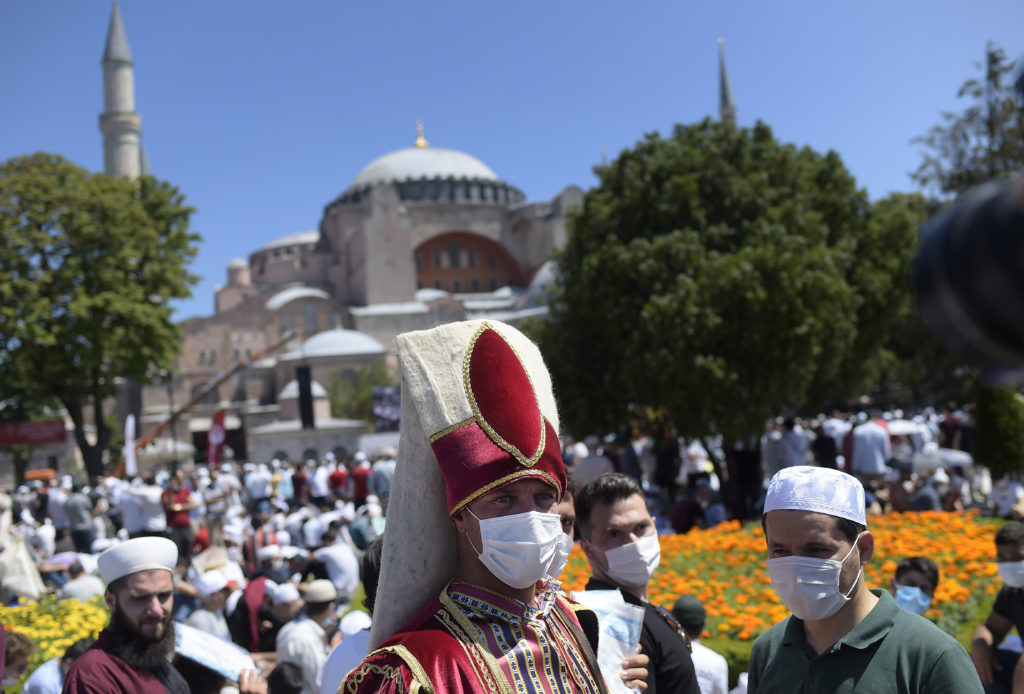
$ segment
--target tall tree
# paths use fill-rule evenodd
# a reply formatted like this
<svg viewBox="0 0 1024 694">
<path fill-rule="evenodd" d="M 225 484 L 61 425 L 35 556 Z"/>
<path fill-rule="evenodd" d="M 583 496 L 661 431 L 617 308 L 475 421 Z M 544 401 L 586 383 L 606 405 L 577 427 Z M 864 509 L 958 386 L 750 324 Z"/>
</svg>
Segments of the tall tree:
<svg viewBox="0 0 1024 694">
<path fill-rule="evenodd" d="M 1011 81 L 1016 65 L 1008 61 L 1003 50 L 989 41 L 986 47 L 985 63 L 977 67 L 983 71 L 982 77 L 968 80 L 960 87 L 957 96 L 969 102 L 962 112 L 942 112 L 942 123 L 934 126 L 923 136 L 914 140 L 925 147 L 922 163 L 912 176 L 923 187 L 934 190 L 945 199 L 956 197 L 978 184 L 995 179 L 1004 179 L 1024 166 L 1024 109 Z"/>
<path fill-rule="evenodd" d="M 920 198 L 896 197 L 877 215 L 835 152 L 822 153 L 777 142 L 768 126 L 759 123 L 749 130 L 707 120 L 692 126 L 677 126 L 670 138 L 650 134 L 608 166 L 597 168 L 600 184 L 587 193 L 559 262 L 560 277 L 548 319 L 531 326 L 550 363 L 566 425 L 576 434 L 616 428 L 638 407 L 659 412 L 683 434 L 698 435 L 714 430 L 735 438 L 760 433 L 766 417 L 828 393 L 845 392 L 864 381 L 864 365 L 878 350 L 885 334 L 905 310 L 897 305 L 908 300 L 905 287 L 894 282 L 894 272 L 909 261 Z"/>
<path fill-rule="evenodd" d="M 192 210 L 175 187 L 147 176 L 133 181 L 88 172 L 56 155 L 42 153 L 9 160 L 0 165 L 0 362 L 0 379 L 22 382 L 31 377 L 36 388 L 10 395 L 14 398 L 34 398 L 38 392 L 61 403 L 75 424 L 75 437 L 90 475 L 102 474 L 102 454 L 112 434 L 104 416 L 104 401 L 115 396 L 119 379 L 130 378 L 145 382 L 155 369 L 169 368 L 180 346 L 180 333 L 171 320 L 170 299 L 187 297 L 196 278 L 186 270 L 195 253 L 198 236 L 187 231 Z M 96 430 L 92 441 L 86 435 L 87 418 Z"/>
</svg>

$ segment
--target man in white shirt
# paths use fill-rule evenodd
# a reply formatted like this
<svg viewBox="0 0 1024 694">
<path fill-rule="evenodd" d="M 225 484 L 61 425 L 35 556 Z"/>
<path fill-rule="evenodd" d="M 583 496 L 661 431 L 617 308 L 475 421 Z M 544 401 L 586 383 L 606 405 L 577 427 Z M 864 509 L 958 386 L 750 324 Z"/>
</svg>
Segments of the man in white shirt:
<svg viewBox="0 0 1024 694">
<path fill-rule="evenodd" d="M 278 634 L 276 644 L 277 663 L 291 662 L 299 665 L 303 673 L 303 683 L 302 694 L 314 694 L 318 693 L 317 676 L 324 663 L 329 649 L 342 639 L 336 633 L 332 643 L 328 644 L 327 637 L 336 625 L 335 603 L 337 592 L 332 581 L 321 579 L 312 582 L 305 592 L 305 615 L 284 625 Z"/>
<path fill-rule="evenodd" d="M 673 614 L 689 637 L 691 648 L 691 656 L 696 673 L 701 694 L 728 694 L 728 663 L 723 656 L 700 643 L 699 638 L 704 629 L 706 618 L 706 611 L 700 600 L 691 596 L 682 596 L 676 602 L 672 609 Z"/>
<path fill-rule="evenodd" d="M 183 622 L 188 625 L 209 633 L 228 642 L 232 640 L 224 614 L 224 607 L 231 590 L 226 577 L 220 570 L 214 569 L 202 574 L 195 583 L 201 602 L 201 607 L 189 615 Z"/>
<path fill-rule="evenodd" d="M 85 572 L 82 564 L 76 561 L 67 569 L 71 580 L 60 589 L 61 598 L 71 598 L 86 602 L 97 596 L 104 594 L 106 587 L 102 580 L 95 576 Z"/>
<path fill-rule="evenodd" d="M 863 482 L 875 481 L 882 478 L 887 471 L 886 463 L 891 457 L 891 446 L 889 436 L 886 429 L 873 420 L 869 420 L 855 427 L 852 432 L 853 440 L 853 450 L 851 472 Z"/>
<path fill-rule="evenodd" d="M 577 460 L 575 464 L 575 482 L 577 491 L 591 481 L 607 473 L 615 472 L 614 466 L 609 458 L 599 453 L 600 439 L 594 435 L 586 436 L 585 444 L 588 453 L 586 457 Z"/>
<path fill-rule="evenodd" d="M 323 563 L 329 577 L 341 599 L 346 602 L 352 598 L 359 584 L 359 561 L 354 551 L 348 544 L 338 541 L 335 535 L 330 530 L 323 535 L 324 546 L 314 551 L 313 555 L 315 559 Z"/>
<path fill-rule="evenodd" d="M 153 474 L 144 476 L 141 485 L 129 487 L 125 496 L 132 496 L 137 504 L 141 523 L 141 530 L 136 533 L 129 533 L 132 537 L 141 536 L 163 535 L 167 529 L 166 514 L 162 501 L 163 488 L 156 484 Z"/>
</svg>

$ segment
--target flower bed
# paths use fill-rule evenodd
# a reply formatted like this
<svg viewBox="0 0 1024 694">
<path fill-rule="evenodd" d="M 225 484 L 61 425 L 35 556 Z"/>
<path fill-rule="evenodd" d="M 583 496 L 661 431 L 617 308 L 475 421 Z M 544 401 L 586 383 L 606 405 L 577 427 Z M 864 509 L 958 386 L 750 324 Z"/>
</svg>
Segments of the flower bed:
<svg viewBox="0 0 1024 694">
<path fill-rule="evenodd" d="M 0 606 L 0 623 L 9 630 L 20 632 L 32 640 L 39 649 L 31 656 L 25 677 L 14 686 L 4 690 L 10 694 L 20 692 L 28 674 L 50 659 L 62 656 L 68 647 L 81 638 L 96 637 L 108 622 L 108 611 L 102 597 L 97 597 L 85 604 L 74 599 L 58 600 L 48 597 L 38 601 L 21 601 L 15 606 Z"/>
<path fill-rule="evenodd" d="M 669 609 L 680 595 L 694 595 L 704 603 L 708 616 L 702 640 L 729 659 L 732 677 L 745 670 L 752 642 L 761 633 L 790 614 L 772 589 L 765 563 L 765 540 L 760 524 L 731 521 L 706 531 L 696 530 L 684 535 L 661 536 L 662 560 L 650 586 L 650 600 Z M 869 517 L 869 527 L 875 538 L 875 554 L 864 569 L 868 587 L 887 588 L 900 558 L 918 555 L 931 557 L 940 567 L 941 579 L 933 604 L 924 614 L 941 628 L 965 642 L 974 626 L 984 617 L 1000 585 L 994 561 L 994 533 L 999 524 L 972 514 L 924 512 Z M 574 547 L 562 579 L 566 590 L 582 590 L 590 574 L 587 561 L 579 547 Z"/>
</svg>

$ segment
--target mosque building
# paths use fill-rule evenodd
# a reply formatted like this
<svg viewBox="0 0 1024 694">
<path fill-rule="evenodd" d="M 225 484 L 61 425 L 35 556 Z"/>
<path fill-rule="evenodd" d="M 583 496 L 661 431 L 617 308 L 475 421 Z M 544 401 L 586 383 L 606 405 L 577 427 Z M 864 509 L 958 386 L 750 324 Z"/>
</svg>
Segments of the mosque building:
<svg viewBox="0 0 1024 694">
<path fill-rule="evenodd" d="M 176 423 L 176 438 L 195 444 L 201 460 L 213 413 L 226 409 L 227 444 L 239 456 L 261 461 L 282 454 L 295 459 L 357 449 L 366 423 L 332 418 L 326 389 L 337 376 L 346 377 L 368 363 L 384 360 L 394 369 L 394 339 L 399 333 L 472 317 L 488 316 L 511 323 L 544 311 L 542 286 L 552 280 L 550 257 L 565 243 L 567 214 L 582 201 L 583 191 L 570 185 L 549 202 L 527 202 L 524 193 L 469 153 L 429 145 L 419 122 L 412 146 L 383 155 L 366 165 L 346 189 L 326 203 L 318 229 L 288 234 L 226 264 L 226 283 L 215 290 L 214 314 L 182 321 L 183 349 L 170 382 L 125 388 L 117 413 L 140 412 L 143 432 L 239 360 L 250 360 L 292 330 L 295 336 L 277 350 L 257 360 L 208 395 Z M 142 125 L 134 103 L 134 67 L 121 12 L 115 0 L 103 56 L 104 113 L 100 117 L 106 174 L 133 177 L 150 173 L 141 139 Z M 303 429 L 298 415 L 296 375 L 299 367 L 310 367 L 316 427 Z"/>
<path fill-rule="evenodd" d="M 384 155 L 367 164 L 346 189 L 326 203 L 318 229 L 289 233 L 226 265 L 226 283 L 215 290 L 214 314 L 182 321 L 183 347 L 172 378 L 127 393 L 118 408 L 141 413 L 142 431 L 165 418 L 174 406 L 190 400 L 202 387 L 241 359 L 247 362 L 293 330 L 295 336 L 277 350 L 255 361 L 208 395 L 177 422 L 176 438 L 194 444 L 201 461 L 213 413 L 226 409 L 227 444 L 237 457 L 261 461 L 285 455 L 293 460 L 365 448 L 365 422 L 331 418 L 326 386 L 370 363 L 383 360 L 395 370 L 395 337 L 400 333 L 467 318 L 488 317 L 512 323 L 545 312 L 544 287 L 554 281 L 552 255 L 566 243 L 568 213 L 583 202 L 583 190 L 570 184 L 549 202 L 527 202 L 524 193 L 469 153 L 430 145 L 419 122 L 413 145 Z M 133 62 L 119 7 L 114 1 L 103 58 L 105 112 L 100 116 L 106 174 L 132 177 L 150 173 L 141 139 L 141 119 L 135 111 Z M 309 367 L 316 427 L 302 429 L 297 404 L 299 367 Z M 720 38 L 721 115 L 736 122 Z"/>
</svg>

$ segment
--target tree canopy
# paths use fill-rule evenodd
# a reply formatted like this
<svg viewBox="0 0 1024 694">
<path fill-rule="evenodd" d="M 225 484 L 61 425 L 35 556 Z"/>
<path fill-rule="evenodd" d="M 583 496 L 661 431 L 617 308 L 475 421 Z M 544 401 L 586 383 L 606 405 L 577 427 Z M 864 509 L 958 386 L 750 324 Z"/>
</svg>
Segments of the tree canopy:
<svg viewBox="0 0 1024 694">
<path fill-rule="evenodd" d="M 548 319 L 530 326 L 551 367 L 564 423 L 575 434 L 621 428 L 635 407 L 657 412 L 681 434 L 699 435 L 715 430 L 733 438 L 760 434 L 766 418 L 815 400 L 848 395 L 863 384 L 888 331 L 908 314 L 908 283 L 904 280 L 924 206 L 921 196 L 894 196 L 872 206 L 834 151 L 824 154 L 776 141 L 769 127 L 760 122 L 750 129 L 705 120 L 695 125 L 677 126 L 670 137 L 650 134 L 610 164 L 596 169 L 600 184 L 589 192 L 572 220 L 568 244 L 558 257 L 559 276 Z"/>
<path fill-rule="evenodd" d="M 934 189 L 945 199 L 956 197 L 982 182 L 1005 178 L 1024 167 L 1024 109 L 1011 81 L 1016 65 L 1007 59 L 1003 50 L 991 42 L 987 45 L 984 65 L 978 65 L 983 77 L 967 80 L 958 91 L 958 98 L 970 101 L 962 112 L 942 112 L 942 123 L 933 126 L 926 134 L 914 141 L 924 146 L 922 163 L 913 175 L 914 179 L 924 187 Z"/>
<path fill-rule="evenodd" d="M 154 369 L 169 368 L 180 347 L 180 334 L 171 319 L 170 299 L 188 297 L 195 278 L 186 268 L 195 255 L 198 236 L 188 231 L 192 210 L 175 187 L 147 176 L 134 181 L 93 174 L 56 155 L 42 153 L 9 160 L 0 165 L 0 360 L 0 378 L 6 383 L 32 383 L 35 387 L 9 394 L 13 398 L 59 401 L 74 421 L 76 438 L 91 476 L 101 472 L 101 455 L 112 434 L 103 416 L 104 400 L 114 396 L 121 378 L 145 381 Z M 85 435 L 86 410 L 90 408 L 97 435 L 91 443 Z"/>
</svg>

